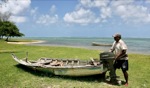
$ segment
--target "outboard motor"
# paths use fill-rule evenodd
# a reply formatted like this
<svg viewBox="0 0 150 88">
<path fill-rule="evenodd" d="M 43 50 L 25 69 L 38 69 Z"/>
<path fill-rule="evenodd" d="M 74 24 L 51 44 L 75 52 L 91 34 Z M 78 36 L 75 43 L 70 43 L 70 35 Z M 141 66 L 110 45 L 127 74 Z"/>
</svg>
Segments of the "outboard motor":
<svg viewBox="0 0 150 88">
<path fill-rule="evenodd" d="M 104 53 L 100 53 L 100 60 L 103 64 L 104 67 L 108 68 L 109 72 L 110 70 L 109 74 L 111 79 L 109 79 L 113 82 L 117 81 L 116 80 L 116 75 L 113 64 L 114 63 L 115 55 L 111 52 L 102 52 Z"/>
</svg>

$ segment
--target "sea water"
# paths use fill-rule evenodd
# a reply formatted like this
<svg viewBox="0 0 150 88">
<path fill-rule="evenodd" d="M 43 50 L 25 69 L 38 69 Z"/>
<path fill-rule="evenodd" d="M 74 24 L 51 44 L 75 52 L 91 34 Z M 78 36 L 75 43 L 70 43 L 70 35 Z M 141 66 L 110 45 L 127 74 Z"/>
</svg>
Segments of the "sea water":
<svg viewBox="0 0 150 88">
<path fill-rule="evenodd" d="M 92 43 L 95 42 L 101 44 L 112 44 L 114 40 L 113 38 L 95 38 L 95 37 L 93 38 L 89 37 L 91 38 L 85 37 L 86 38 L 80 37 L 35 37 L 33 38 L 28 38 L 26 39 L 40 40 L 45 41 L 45 42 L 37 44 L 33 44 L 35 45 L 50 46 L 61 46 L 72 47 L 83 48 L 92 49 L 104 51 L 109 51 L 109 50 L 111 46 L 92 46 Z M 128 48 L 128 53 L 133 53 L 146 54 L 150 54 L 150 38 L 125 38 L 121 39 L 125 41 L 124 42 L 127 44 Z"/>
</svg>

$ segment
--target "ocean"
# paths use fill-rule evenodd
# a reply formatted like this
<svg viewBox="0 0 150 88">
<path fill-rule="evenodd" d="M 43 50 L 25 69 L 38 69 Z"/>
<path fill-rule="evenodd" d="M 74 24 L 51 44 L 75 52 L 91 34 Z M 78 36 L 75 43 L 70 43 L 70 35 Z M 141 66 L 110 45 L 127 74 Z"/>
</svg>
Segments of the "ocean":
<svg viewBox="0 0 150 88">
<path fill-rule="evenodd" d="M 80 37 L 29 37 L 31 38 L 27 38 L 25 39 L 39 40 L 46 41 L 42 43 L 37 43 L 32 45 L 48 46 L 62 46 L 71 47 L 84 48 L 98 50 L 105 51 L 109 51 L 109 50 L 111 46 L 92 46 L 92 44 L 93 42 L 103 44 L 112 44 L 114 40 L 112 39 L 114 38 L 96 38 L 92 37 L 94 38 L 89 37 L 91 38 L 85 37 L 86 38 Z M 150 38 L 123 38 L 124 42 L 127 44 L 128 48 L 128 53 L 134 53 L 150 55 Z"/>
</svg>

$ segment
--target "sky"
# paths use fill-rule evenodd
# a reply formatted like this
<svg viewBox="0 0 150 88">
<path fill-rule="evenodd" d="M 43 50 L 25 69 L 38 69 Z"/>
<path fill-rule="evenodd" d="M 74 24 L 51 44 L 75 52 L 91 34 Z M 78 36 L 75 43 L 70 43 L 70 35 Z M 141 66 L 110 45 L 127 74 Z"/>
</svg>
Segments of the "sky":
<svg viewBox="0 0 150 88">
<path fill-rule="evenodd" d="M 21 33 L 25 34 L 25 37 L 112 37 L 112 35 L 116 33 L 120 33 L 123 37 L 144 38 L 150 38 L 150 0 L 6 0 L 6 2 L 3 2 L 3 0 L 0 0 L 0 14 L 5 16 L 7 12 L 11 13 L 11 14 L 8 20 L 14 22 L 17 26 L 19 29 Z"/>
</svg>

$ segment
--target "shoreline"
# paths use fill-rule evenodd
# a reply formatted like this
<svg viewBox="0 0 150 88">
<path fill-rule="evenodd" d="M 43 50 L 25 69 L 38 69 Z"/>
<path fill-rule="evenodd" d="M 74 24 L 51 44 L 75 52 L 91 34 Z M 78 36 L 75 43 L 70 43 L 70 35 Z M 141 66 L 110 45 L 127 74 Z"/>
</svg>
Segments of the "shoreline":
<svg viewBox="0 0 150 88">
<path fill-rule="evenodd" d="M 30 42 L 24 42 L 20 41 L 16 42 L 6 42 L 9 44 L 24 44 L 22 45 L 26 44 L 30 44 L 43 43 L 47 41 L 37 40 L 33 41 L 35 40 L 32 41 Z"/>
<path fill-rule="evenodd" d="M 18 44 L 22 45 L 20 44 L 25 45 L 29 45 L 42 46 L 50 46 L 54 47 L 52 46 L 57 47 L 68 47 L 77 48 L 81 48 L 93 50 L 96 50 L 105 51 L 103 52 L 107 51 L 108 46 L 107 49 L 105 46 L 105 48 L 101 46 L 102 47 L 95 48 L 97 47 L 96 45 L 94 49 L 93 47 L 92 49 L 92 45 L 91 47 L 81 46 L 73 46 L 65 45 L 61 45 L 57 44 L 59 45 L 55 44 L 43 44 L 47 41 L 39 40 L 34 40 L 30 42 L 25 41 L 27 42 L 18 41 L 16 42 L 6 42 L 9 44 Z M 139 52 L 134 51 L 130 50 L 129 52 L 128 50 L 128 54 L 139 54 L 146 55 L 150 55 L 149 53 Z"/>
<path fill-rule="evenodd" d="M 94 49 L 92 45 L 90 46 L 92 47 L 80 46 L 76 46 L 66 45 L 52 44 L 40 44 L 36 43 L 38 44 L 28 44 L 31 45 L 40 46 L 44 46 L 57 47 L 63 47 L 76 48 L 80 48 L 92 50 L 98 50 L 103 52 L 107 51 L 105 52 L 109 51 L 109 48 L 104 46 L 105 47 L 101 46 L 94 46 Z M 146 55 L 150 55 L 149 53 L 140 52 L 131 50 L 126 53 L 131 54 L 137 54 Z"/>
</svg>

